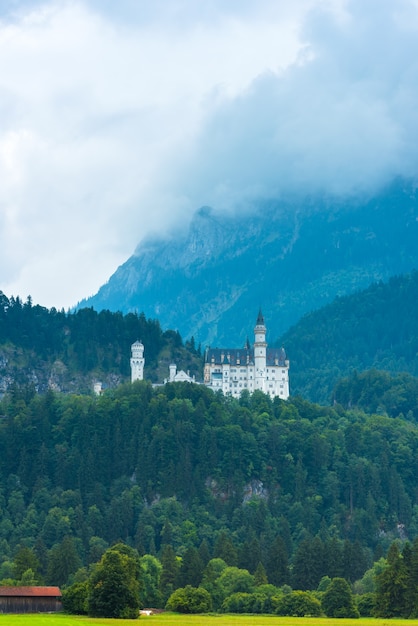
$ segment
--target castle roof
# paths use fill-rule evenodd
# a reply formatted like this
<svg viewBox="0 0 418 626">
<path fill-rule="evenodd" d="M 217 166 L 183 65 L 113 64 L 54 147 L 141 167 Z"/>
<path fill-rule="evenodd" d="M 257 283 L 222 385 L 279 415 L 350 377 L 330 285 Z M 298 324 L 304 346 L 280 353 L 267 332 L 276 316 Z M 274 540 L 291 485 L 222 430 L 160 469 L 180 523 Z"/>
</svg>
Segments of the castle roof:
<svg viewBox="0 0 418 626">
<path fill-rule="evenodd" d="M 256 325 L 259 326 L 259 325 L 263 326 L 265 325 L 264 318 L 262 313 L 261 308 L 260 308 L 257 319 Z"/>
<path fill-rule="evenodd" d="M 208 348 L 205 355 L 205 362 L 217 365 L 227 364 L 235 366 L 245 366 L 248 364 L 254 364 L 254 349 L 250 348 L 232 349 Z M 286 356 L 284 348 L 267 348 L 266 353 L 266 366 L 272 366 L 276 365 L 285 366 Z"/>
</svg>

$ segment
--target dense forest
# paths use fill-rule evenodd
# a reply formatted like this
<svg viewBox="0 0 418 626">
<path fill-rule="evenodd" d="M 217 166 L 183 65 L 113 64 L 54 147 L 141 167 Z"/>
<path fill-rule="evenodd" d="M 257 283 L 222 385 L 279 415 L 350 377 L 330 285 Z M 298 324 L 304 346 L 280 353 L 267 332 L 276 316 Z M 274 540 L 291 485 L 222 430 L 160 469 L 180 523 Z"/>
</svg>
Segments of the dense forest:
<svg viewBox="0 0 418 626">
<path fill-rule="evenodd" d="M 8 298 L 0 291 L 0 392 L 5 391 L 14 383 L 20 386 L 31 382 L 37 391 L 44 392 L 50 388 L 66 392 L 91 392 L 94 380 L 100 380 L 107 386 L 114 386 L 130 379 L 130 345 L 139 338 L 145 346 L 145 377 L 154 382 L 162 382 L 168 375 L 169 364 L 174 360 L 178 366 L 200 377 L 202 370 L 201 358 L 192 338 L 184 345 L 178 332 L 170 330 L 163 332 L 157 320 L 147 320 L 144 315 L 132 313 L 125 315 L 108 311 L 97 312 L 89 307 L 72 313 L 33 305 L 30 298 L 24 303 L 18 298 Z"/>
<path fill-rule="evenodd" d="M 405 372 L 418 377 L 418 329 L 416 321 L 418 317 L 418 271 L 411 274 L 394 277 L 386 283 L 377 283 L 364 290 L 352 295 L 338 298 L 332 303 L 305 316 L 281 337 L 277 345 L 284 345 L 291 364 L 291 391 L 313 401 L 328 404 L 335 386 L 339 379 L 350 374 L 355 370 L 359 372 L 372 368 L 393 373 Z"/>
<path fill-rule="evenodd" d="M 300 590 L 316 588 L 323 576 L 341 576 L 354 583 L 383 554 L 394 539 L 414 539 L 418 534 L 418 497 L 416 489 L 418 430 L 415 420 L 384 415 L 368 415 L 361 411 L 322 407 L 298 398 L 272 401 L 262 393 L 243 394 L 240 401 L 218 395 L 200 385 L 177 383 L 154 389 L 147 382 L 121 385 L 100 397 L 69 394 L 35 394 L 32 387 L 16 388 L 2 399 L 0 431 L 0 541 L 0 579 L 16 578 L 16 556 L 23 547 L 35 555 L 40 577 L 48 583 L 66 585 L 79 568 L 96 562 L 112 543 L 122 541 L 144 554 L 161 557 L 168 545 L 174 554 L 184 558 L 189 550 L 197 550 L 204 564 L 215 556 L 254 574 L 260 562 L 271 584 L 288 584 Z"/>
<path fill-rule="evenodd" d="M 197 604 L 217 610 L 290 614 L 332 614 L 332 594 L 347 583 L 360 594 L 356 607 L 347 599 L 346 615 L 418 616 L 418 598 L 414 592 L 418 559 L 418 496 L 416 485 L 418 450 L 418 401 L 416 311 L 418 299 L 418 273 L 370 288 L 303 318 L 283 339 L 291 359 L 291 397 L 288 401 L 272 400 L 261 392 L 244 392 L 239 400 L 214 393 L 203 385 L 179 383 L 155 387 L 150 383 L 164 379 L 171 361 L 199 376 L 202 366 L 201 352 L 192 339 L 184 344 L 178 332 L 162 330 L 158 322 L 141 315 L 84 309 L 70 314 L 0 295 L 0 584 L 57 584 L 65 588 L 72 609 L 99 614 L 103 606 L 92 590 L 100 588 L 110 562 L 135 573 L 133 615 L 138 603 L 175 608 Z M 146 381 L 129 384 L 130 343 L 141 338 L 146 352 Z M 92 380 L 105 380 L 107 389 L 100 397 L 92 393 Z M 323 406 L 293 394 L 298 389 L 321 400 Z"/>
</svg>

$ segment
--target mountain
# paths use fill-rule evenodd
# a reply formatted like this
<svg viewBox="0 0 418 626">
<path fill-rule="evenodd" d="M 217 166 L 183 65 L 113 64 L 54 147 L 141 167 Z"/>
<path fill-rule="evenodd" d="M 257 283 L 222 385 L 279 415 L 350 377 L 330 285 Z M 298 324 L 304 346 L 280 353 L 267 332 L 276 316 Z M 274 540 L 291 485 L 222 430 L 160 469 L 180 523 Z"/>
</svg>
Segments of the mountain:
<svg viewBox="0 0 418 626">
<path fill-rule="evenodd" d="M 163 328 L 177 329 L 183 337 L 192 337 L 203 345 L 241 346 L 252 332 L 252 325 L 259 306 L 263 309 L 268 330 L 268 341 L 273 341 L 306 313 L 327 304 L 337 296 L 351 293 L 376 281 L 388 279 L 392 275 L 409 272 L 418 266 L 418 198 L 415 186 L 411 181 L 397 180 L 373 197 L 339 198 L 324 195 L 311 197 L 261 201 L 250 210 L 236 210 L 234 214 L 223 214 L 206 207 L 197 211 L 188 229 L 167 240 L 148 240 L 119 268 L 97 294 L 79 303 L 78 308 L 88 306 L 122 312 L 143 311 L 148 317 L 158 318 Z"/>
<path fill-rule="evenodd" d="M 299 394 L 313 401 L 328 403 L 334 388 L 339 379 L 351 373 L 372 369 L 395 373 L 405 372 L 418 377 L 418 271 L 407 275 L 393 277 L 386 283 L 380 282 L 349 296 L 340 297 L 327 306 L 306 315 L 280 338 L 278 345 L 284 345 L 291 358 L 291 394 Z M 368 391 L 370 397 L 376 395 L 376 376 L 374 376 L 375 391 L 370 395 L 370 383 Z M 415 391 L 418 380 L 408 382 Z M 371 410 L 372 404 L 365 404 L 363 399 L 362 407 Z M 402 389 L 406 388 L 405 376 L 401 382 Z M 357 389 L 362 378 L 356 380 Z M 403 409 L 398 409 L 397 414 Z"/>
</svg>

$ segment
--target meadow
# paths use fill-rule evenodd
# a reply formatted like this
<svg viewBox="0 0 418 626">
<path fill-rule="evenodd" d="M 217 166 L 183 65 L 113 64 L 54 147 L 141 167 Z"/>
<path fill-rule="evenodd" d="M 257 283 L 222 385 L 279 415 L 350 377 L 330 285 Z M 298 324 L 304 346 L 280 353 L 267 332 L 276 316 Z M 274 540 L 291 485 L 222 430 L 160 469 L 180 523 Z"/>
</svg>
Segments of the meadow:
<svg viewBox="0 0 418 626">
<path fill-rule="evenodd" d="M 124 620 L 96 618 L 89 618 L 82 616 L 73 616 L 61 614 L 54 614 L 0 615 L 0 626 L 104 626 L 129 626 L 141 624 L 149 626 L 414 626 L 418 626 L 418 620 L 384 619 L 363 618 L 357 619 L 300 618 L 265 615 L 185 615 L 170 613 L 165 613 L 152 616 L 141 616 L 140 620 Z"/>
</svg>

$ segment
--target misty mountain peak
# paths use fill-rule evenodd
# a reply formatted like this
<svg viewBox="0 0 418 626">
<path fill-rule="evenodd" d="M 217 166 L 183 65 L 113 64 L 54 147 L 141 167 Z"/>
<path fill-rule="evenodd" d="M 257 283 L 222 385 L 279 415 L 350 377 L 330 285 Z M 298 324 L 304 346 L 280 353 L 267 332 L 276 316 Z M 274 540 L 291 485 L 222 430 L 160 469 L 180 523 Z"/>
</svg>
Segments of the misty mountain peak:
<svg viewBox="0 0 418 626">
<path fill-rule="evenodd" d="M 367 287 L 372 282 L 386 279 L 395 274 L 406 273 L 418 266 L 418 199 L 412 191 L 413 185 L 404 180 L 399 180 L 372 198 L 362 199 L 351 197 L 334 199 L 321 196 L 295 201 L 271 200 L 254 203 L 253 212 L 246 211 L 223 214 L 205 205 L 197 210 L 187 229 L 167 239 L 144 242 L 127 262 L 119 268 L 97 295 L 79 304 L 127 312 L 134 310 L 143 311 L 147 317 L 158 317 L 163 327 L 179 330 L 183 338 L 193 336 L 204 345 L 243 345 L 256 310 L 261 304 L 269 331 L 270 343 L 306 313 L 322 306 L 336 297 Z"/>
</svg>

